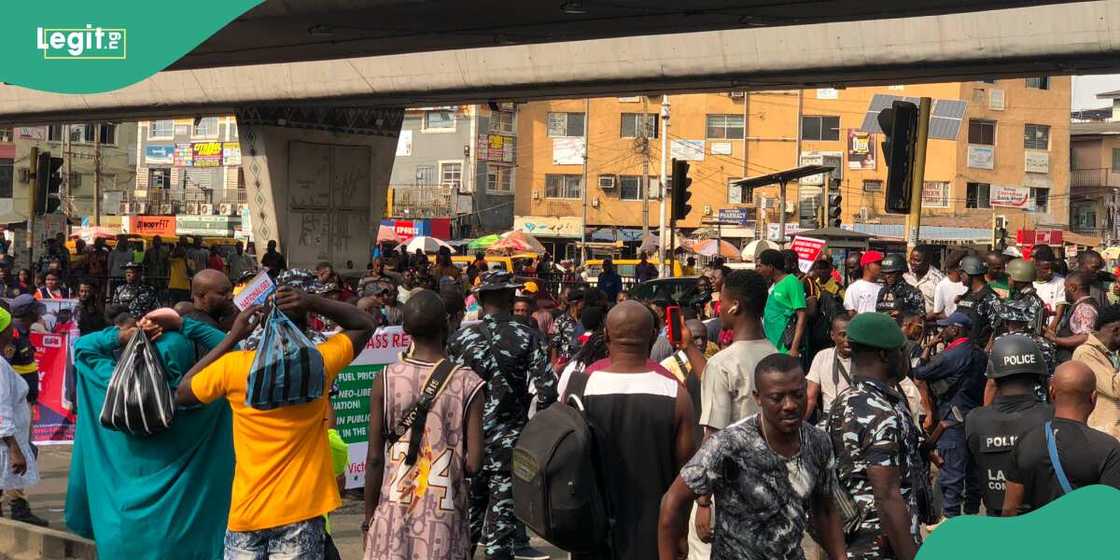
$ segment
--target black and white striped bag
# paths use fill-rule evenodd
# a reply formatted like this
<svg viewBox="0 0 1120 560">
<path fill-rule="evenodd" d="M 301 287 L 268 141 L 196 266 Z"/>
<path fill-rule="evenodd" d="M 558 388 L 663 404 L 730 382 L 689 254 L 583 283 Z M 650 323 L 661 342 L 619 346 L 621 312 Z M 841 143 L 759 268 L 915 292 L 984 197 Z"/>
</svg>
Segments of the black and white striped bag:
<svg viewBox="0 0 1120 560">
<path fill-rule="evenodd" d="M 99 420 L 104 427 L 138 436 L 150 436 L 166 430 L 173 420 L 174 412 L 173 394 L 167 380 L 166 373 L 154 345 L 142 331 L 138 330 L 128 342 L 111 376 Z"/>
</svg>

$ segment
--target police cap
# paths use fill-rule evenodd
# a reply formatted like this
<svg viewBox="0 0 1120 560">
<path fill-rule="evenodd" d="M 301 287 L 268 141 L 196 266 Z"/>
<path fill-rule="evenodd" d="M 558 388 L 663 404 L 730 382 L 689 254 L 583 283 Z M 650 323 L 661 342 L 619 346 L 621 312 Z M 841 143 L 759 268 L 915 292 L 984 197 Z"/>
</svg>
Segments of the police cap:
<svg viewBox="0 0 1120 560">
<path fill-rule="evenodd" d="M 1033 282 L 1036 276 L 1034 263 L 1030 261 L 1022 258 L 1017 258 L 1010 261 L 1007 266 L 1007 271 L 1011 280 L 1019 282 Z"/>
<path fill-rule="evenodd" d="M 991 349 L 989 365 L 987 374 L 989 378 L 996 379 L 1019 374 L 1031 374 L 1045 377 L 1049 373 L 1044 356 L 1039 346 L 1029 337 L 1022 335 L 1009 335 L 1001 337 L 995 341 Z"/>
<path fill-rule="evenodd" d="M 899 272 L 907 271 L 907 264 L 905 259 L 902 255 L 896 254 L 887 254 L 881 262 L 882 272 L 886 273 Z"/>
<path fill-rule="evenodd" d="M 848 323 L 847 335 L 850 342 L 875 348 L 888 349 L 896 349 L 905 345 L 906 339 L 896 321 L 888 315 L 883 313 L 867 312 L 858 314 Z"/>
<path fill-rule="evenodd" d="M 965 274 L 972 275 L 979 275 L 987 273 L 988 269 L 987 265 L 981 258 L 974 256 L 966 256 L 960 262 L 960 268 Z"/>
</svg>

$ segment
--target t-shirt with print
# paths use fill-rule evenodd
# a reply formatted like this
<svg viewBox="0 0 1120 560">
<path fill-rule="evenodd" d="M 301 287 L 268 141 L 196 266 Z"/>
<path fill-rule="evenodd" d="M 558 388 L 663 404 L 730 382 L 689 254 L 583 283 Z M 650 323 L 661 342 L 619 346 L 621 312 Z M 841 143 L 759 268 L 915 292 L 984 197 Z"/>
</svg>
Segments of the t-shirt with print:
<svg viewBox="0 0 1120 560">
<path fill-rule="evenodd" d="M 758 412 L 758 408 L 753 397 L 753 376 L 758 363 L 765 357 L 778 352 L 777 348 L 767 339 L 736 341 L 716 354 L 708 361 L 701 379 L 701 407 L 700 424 L 718 430 L 722 429 L 739 420 Z"/>
<path fill-rule="evenodd" d="M 824 431 L 802 423 L 800 452 L 788 459 L 771 450 L 761 431 L 760 416 L 756 414 L 732 425 L 709 438 L 681 471 L 681 479 L 697 495 L 712 495 L 715 509 L 711 558 L 765 560 L 803 560 L 801 540 L 816 499 L 830 499 L 836 484 L 835 463 L 828 435 Z"/>
<path fill-rule="evenodd" d="M 880 284 L 859 279 L 849 285 L 845 292 L 844 303 L 845 309 L 859 313 L 868 312 L 875 312 L 879 292 L 882 287 Z"/>
<path fill-rule="evenodd" d="M 763 325 L 767 338 L 782 352 L 789 350 L 781 342 L 782 337 L 789 321 L 795 320 L 795 311 L 806 308 L 806 298 L 803 285 L 793 274 L 788 274 L 772 287 L 767 299 L 764 312 Z"/>
<path fill-rule="evenodd" d="M 233 428 L 236 463 L 228 525 L 229 530 L 237 532 L 253 531 L 277 527 L 321 516 L 339 507 L 341 503 L 332 465 L 325 420 L 330 402 L 327 394 L 312 402 L 266 410 L 255 409 L 246 405 L 246 386 L 255 351 L 244 350 L 228 353 L 200 372 L 191 381 L 191 391 L 205 404 L 226 396 L 233 413 Z M 348 335 L 338 333 L 317 346 L 324 360 L 325 387 L 331 386 L 339 372 L 353 360 L 354 350 Z"/>
<path fill-rule="evenodd" d="M 967 289 L 963 282 L 954 282 L 946 275 L 938 284 L 935 289 L 933 303 L 933 313 L 941 313 L 946 317 L 950 316 L 957 308 L 957 298 L 965 293 Z"/>
<path fill-rule="evenodd" d="M 1049 313 L 1053 314 L 1059 305 L 1066 303 L 1065 284 L 1065 278 L 1056 274 L 1047 282 L 1035 281 L 1033 284 L 1036 290 L 1037 295 L 1041 298 Z"/>
</svg>

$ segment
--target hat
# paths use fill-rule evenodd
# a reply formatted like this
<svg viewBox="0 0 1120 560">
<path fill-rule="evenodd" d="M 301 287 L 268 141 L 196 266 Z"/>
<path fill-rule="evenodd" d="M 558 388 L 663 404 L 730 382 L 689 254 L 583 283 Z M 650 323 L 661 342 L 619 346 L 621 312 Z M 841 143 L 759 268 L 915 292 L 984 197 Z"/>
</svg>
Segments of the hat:
<svg viewBox="0 0 1120 560">
<path fill-rule="evenodd" d="M 307 293 L 314 294 L 322 294 L 327 292 L 327 287 L 312 273 L 308 270 L 304 269 L 286 269 L 279 274 L 276 279 L 276 285 L 279 287 L 287 286 L 299 289 Z"/>
<path fill-rule="evenodd" d="M 860 266 L 863 267 L 869 264 L 878 262 L 882 261 L 884 256 L 881 252 L 873 250 L 869 250 L 861 256 L 860 261 Z"/>
<path fill-rule="evenodd" d="M 143 270 L 144 267 L 142 263 L 130 262 L 123 266 L 124 269 L 132 269 Z"/>
<path fill-rule="evenodd" d="M 958 326 L 970 329 L 973 325 L 972 317 L 963 312 L 953 312 L 948 318 L 937 321 L 938 325 L 943 327 L 948 326 Z"/>
<path fill-rule="evenodd" d="M 875 348 L 888 349 L 894 349 L 902 347 L 905 343 L 906 339 L 896 321 L 887 314 L 874 312 L 858 313 L 849 323 L 847 331 L 847 337 L 850 342 Z"/>
<path fill-rule="evenodd" d="M 11 311 L 11 315 L 15 317 L 25 317 L 35 313 L 42 314 L 45 308 L 44 305 L 37 300 L 30 294 L 21 294 L 12 300 L 10 304 Z"/>
<path fill-rule="evenodd" d="M 987 376 L 992 379 L 996 379 L 1018 374 L 1032 374 L 1040 376 L 1049 376 L 1049 370 L 1044 356 L 1038 344 L 1029 337 L 1022 335 L 1006 335 L 998 338 L 992 345 Z"/>
<path fill-rule="evenodd" d="M 969 255 L 960 260 L 960 268 L 965 274 L 972 275 L 978 275 L 985 274 L 988 269 L 987 265 L 983 260 L 978 257 Z"/>
<path fill-rule="evenodd" d="M 1033 282 L 1036 278 L 1036 270 L 1033 262 L 1022 258 L 1017 258 L 1010 261 L 1007 266 L 1007 273 L 1011 280 L 1019 282 Z"/>
<path fill-rule="evenodd" d="M 486 272 L 480 275 L 480 285 L 474 290 L 477 292 L 508 290 L 514 290 L 523 287 L 523 284 L 515 281 L 514 277 L 511 273 L 499 270 Z"/>
</svg>

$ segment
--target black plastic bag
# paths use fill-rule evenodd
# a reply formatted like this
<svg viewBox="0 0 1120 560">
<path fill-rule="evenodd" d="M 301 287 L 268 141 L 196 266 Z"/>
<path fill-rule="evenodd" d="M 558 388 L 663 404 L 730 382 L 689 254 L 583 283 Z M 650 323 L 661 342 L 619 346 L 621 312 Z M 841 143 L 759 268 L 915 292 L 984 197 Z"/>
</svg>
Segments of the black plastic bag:
<svg viewBox="0 0 1120 560">
<path fill-rule="evenodd" d="M 128 342 L 111 376 L 100 417 L 101 424 L 108 428 L 138 436 L 150 436 L 166 430 L 174 419 L 174 401 L 165 370 L 154 345 L 142 330 L 138 330 Z"/>
</svg>

